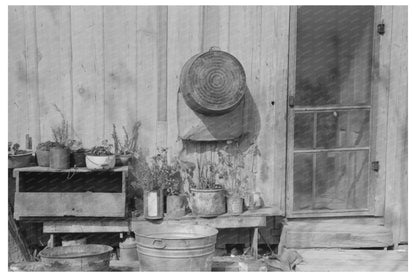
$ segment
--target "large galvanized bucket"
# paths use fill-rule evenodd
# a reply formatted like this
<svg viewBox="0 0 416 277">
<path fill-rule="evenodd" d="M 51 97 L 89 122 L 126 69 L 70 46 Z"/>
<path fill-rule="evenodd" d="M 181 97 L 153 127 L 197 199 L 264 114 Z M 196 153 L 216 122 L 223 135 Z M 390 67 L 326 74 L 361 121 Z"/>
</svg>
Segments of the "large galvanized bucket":
<svg viewBox="0 0 416 277">
<path fill-rule="evenodd" d="M 137 243 L 137 249 L 141 271 L 211 271 L 212 264 L 212 260 L 215 250 L 216 238 L 218 233 L 217 229 L 211 227 L 186 224 L 175 224 L 166 224 L 150 226 L 144 230 L 135 230 L 135 235 Z"/>
</svg>

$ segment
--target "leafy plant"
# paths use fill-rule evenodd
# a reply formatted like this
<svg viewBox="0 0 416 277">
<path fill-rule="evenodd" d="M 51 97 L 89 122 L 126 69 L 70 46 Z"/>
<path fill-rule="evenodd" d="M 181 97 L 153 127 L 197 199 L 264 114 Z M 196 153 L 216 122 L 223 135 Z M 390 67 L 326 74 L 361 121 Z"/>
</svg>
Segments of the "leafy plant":
<svg viewBox="0 0 416 277">
<path fill-rule="evenodd" d="M 56 142 L 48 141 L 44 142 L 42 142 L 37 145 L 36 149 L 42 151 L 48 151 L 52 148 L 56 146 Z"/>
<path fill-rule="evenodd" d="M 113 124 L 113 131 L 112 136 L 114 141 L 114 145 L 115 153 L 118 154 L 126 155 L 131 154 L 138 151 L 138 147 L 137 142 L 139 134 L 139 130 L 141 126 L 141 122 L 137 121 L 134 125 L 133 127 L 130 136 L 125 127 L 126 126 L 122 126 L 124 133 L 124 140 L 122 144 L 117 132 L 115 124 Z"/>
<path fill-rule="evenodd" d="M 67 145 L 72 152 L 82 153 L 87 151 L 84 149 L 81 141 L 73 140 L 75 139 L 69 139 Z"/>
<path fill-rule="evenodd" d="M 112 144 L 108 144 L 108 140 L 103 140 L 101 146 L 97 146 L 93 147 L 89 152 L 88 150 L 88 155 L 95 156 L 108 156 L 113 155 L 112 151 L 111 151 L 113 146 Z"/>
<path fill-rule="evenodd" d="M 30 151 L 23 150 L 19 150 L 20 146 L 18 143 L 14 143 L 14 145 L 12 142 L 8 142 L 8 154 L 11 155 L 16 155 L 29 153 Z"/>
<path fill-rule="evenodd" d="M 137 179 L 135 183 L 137 187 L 151 191 L 153 190 L 166 189 L 169 195 L 178 194 L 180 190 L 181 178 L 179 169 L 179 165 L 176 161 L 173 165 L 169 165 L 167 161 L 167 150 L 164 148 L 158 148 L 158 153 L 150 159 L 149 164 L 146 160 L 141 150 L 134 153 L 132 164 L 132 175 Z"/>
<path fill-rule="evenodd" d="M 203 163 L 199 160 L 197 160 L 198 174 L 198 180 L 199 180 L 198 184 L 194 184 L 193 187 L 197 189 L 217 189 L 222 188 L 222 185 L 217 182 L 218 172 L 219 174 L 219 169 L 218 164 L 212 161 L 206 161 Z"/>
<path fill-rule="evenodd" d="M 255 189 L 255 182 L 254 161 L 256 156 L 260 154 L 256 144 L 249 148 L 246 152 L 242 152 L 237 144 L 235 147 L 229 147 L 232 149 L 226 149 L 218 151 L 219 177 L 222 181 L 223 184 L 229 195 L 233 196 L 246 197 Z M 247 157 L 251 158 L 251 163 L 247 165 L 246 161 Z"/>
</svg>

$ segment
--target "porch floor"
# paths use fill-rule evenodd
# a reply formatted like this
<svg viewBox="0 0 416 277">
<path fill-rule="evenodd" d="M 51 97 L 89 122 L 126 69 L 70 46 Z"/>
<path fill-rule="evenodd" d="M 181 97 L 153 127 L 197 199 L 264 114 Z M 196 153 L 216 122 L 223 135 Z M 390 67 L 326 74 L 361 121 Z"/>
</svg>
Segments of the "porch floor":
<svg viewBox="0 0 416 277">
<path fill-rule="evenodd" d="M 313 272 L 376 272 L 385 271 L 389 272 L 408 271 L 408 255 L 407 246 L 403 249 L 393 250 L 372 250 L 350 249 L 295 249 L 303 257 L 303 262 L 296 266 L 296 271 Z"/>
</svg>

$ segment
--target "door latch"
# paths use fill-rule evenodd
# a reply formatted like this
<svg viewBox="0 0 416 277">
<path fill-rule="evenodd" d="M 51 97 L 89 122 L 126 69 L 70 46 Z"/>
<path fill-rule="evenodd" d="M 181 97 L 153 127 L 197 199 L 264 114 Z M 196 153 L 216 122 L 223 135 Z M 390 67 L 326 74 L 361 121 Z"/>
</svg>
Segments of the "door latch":
<svg viewBox="0 0 416 277">
<path fill-rule="evenodd" d="M 377 25 L 377 33 L 381 35 L 384 35 L 385 33 L 385 25 L 382 21 L 382 23 Z"/>
<path fill-rule="evenodd" d="M 378 172 L 380 168 L 379 161 L 373 161 L 372 164 L 372 170 L 376 172 Z"/>
<path fill-rule="evenodd" d="M 293 108 L 294 107 L 295 97 L 292 95 L 290 95 L 288 99 L 288 103 L 289 107 Z"/>
</svg>

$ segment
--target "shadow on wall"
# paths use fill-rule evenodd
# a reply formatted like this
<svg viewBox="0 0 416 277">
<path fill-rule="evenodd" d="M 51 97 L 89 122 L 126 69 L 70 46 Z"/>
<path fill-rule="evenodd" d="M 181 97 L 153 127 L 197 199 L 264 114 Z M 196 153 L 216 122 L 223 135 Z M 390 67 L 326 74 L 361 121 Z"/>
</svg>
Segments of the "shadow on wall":
<svg viewBox="0 0 416 277">
<path fill-rule="evenodd" d="M 196 163 L 196 159 L 211 161 L 216 161 L 217 157 L 217 151 L 223 149 L 227 151 L 232 151 L 232 148 L 225 149 L 225 146 L 233 144 L 233 147 L 239 147 L 242 152 L 247 151 L 251 145 L 255 144 L 261 128 L 261 121 L 259 112 L 256 104 L 248 88 L 242 101 L 242 112 L 239 118 L 235 118 L 232 120 L 241 120 L 243 124 L 239 126 L 242 128 L 241 134 L 238 138 L 227 142 L 227 140 L 207 141 L 203 141 L 183 140 L 183 147 L 179 154 L 180 159 Z M 194 114 L 199 117 L 207 129 L 214 137 L 217 132 L 219 132 L 218 127 L 212 119 L 196 113 Z M 223 128 L 220 132 L 226 132 L 231 131 Z M 225 122 L 218 122 L 219 125 Z M 220 116 L 218 120 L 223 120 Z"/>
</svg>

